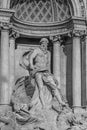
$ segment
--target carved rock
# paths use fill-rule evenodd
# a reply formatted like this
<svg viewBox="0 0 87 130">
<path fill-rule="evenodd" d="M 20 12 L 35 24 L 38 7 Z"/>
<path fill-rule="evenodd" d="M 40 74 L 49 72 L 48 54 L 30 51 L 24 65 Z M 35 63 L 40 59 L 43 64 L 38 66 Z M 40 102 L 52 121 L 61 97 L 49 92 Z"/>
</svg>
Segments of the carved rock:
<svg viewBox="0 0 87 130">
<path fill-rule="evenodd" d="M 12 105 L 12 111 L 5 112 L 0 115 L 0 129 L 3 130 L 59 130 L 87 130 L 87 112 L 77 114 L 73 113 L 71 109 L 69 108 L 68 103 L 65 108 L 59 104 L 58 103 L 55 98 L 53 99 L 52 97 L 52 101 L 51 104 L 47 107 L 42 107 L 40 100 L 38 96 L 38 92 L 36 88 L 34 86 L 34 82 L 32 85 L 30 78 L 28 77 L 21 77 L 16 83 L 14 91 L 13 91 L 11 103 Z M 27 92 L 28 90 L 28 94 Z"/>
</svg>

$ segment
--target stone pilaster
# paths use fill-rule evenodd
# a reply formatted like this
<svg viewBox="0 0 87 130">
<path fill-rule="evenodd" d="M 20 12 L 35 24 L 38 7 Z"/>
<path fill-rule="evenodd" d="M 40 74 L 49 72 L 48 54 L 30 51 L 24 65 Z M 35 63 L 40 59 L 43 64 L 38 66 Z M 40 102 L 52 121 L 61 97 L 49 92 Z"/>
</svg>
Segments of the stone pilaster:
<svg viewBox="0 0 87 130">
<path fill-rule="evenodd" d="M 1 97 L 0 100 L 1 98 L 0 103 L 2 105 L 9 105 L 9 29 L 7 25 L 4 25 L 2 29 L 1 30 L 1 95 L 0 95 Z"/>
<path fill-rule="evenodd" d="M 12 93 L 12 89 L 14 85 L 15 75 L 15 38 L 14 37 L 10 37 L 10 42 L 9 40 L 10 44 L 10 55 L 9 53 L 10 57 L 9 55 L 10 59 L 10 75 L 9 79 L 10 77 L 9 82 L 10 82 L 9 85 L 9 101 Z"/>
<path fill-rule="evenodd" d="M 81 56 L 80 41 L 80 32 L 79 31 L 75 31 L 73 32 L 72 45 L 72 85 L 73 89 L 72 87 L 73 91 L 73 104 L 74 110 L 78 110 L 78 108 L 81 108 Z"/>
<path fill-rule="evenodd" d="M 1 75 L 1 79 L 0 80 L 1 80 L 0 91 L 0 110 L 1 110 L 5 111 L 2 109 L 6 109 L 10 108 L 8 107 L 10 102 L 9 99 L 9 30 L 12 26 L 12 24 L 10 24 L 10 19 L 12 15 L 14 12 L 14 11 L 6 9 L 2 9 L 1 7 L 0 12 L 0 19 L 1 23 L 0 21 L 1 33 L 1 51 L 0 49 L 1 53 L 1 61 L 0 59 L 1 63 L 1 67 L 0 65 L 1 70 L 1 74 L 0 75 Z M 4 1 L 2 3 L 6 1 L 4 0 Z"/>
<path fill-rule="evenodd" d="M 18 39 L 19 35 L 19 34 L 13 31 L 10 33 L 10 42 L 9 40 L 10 46 L 10 55 L 9 53 L 10 57 L 9 55 L 10 59 L 10 69 L 9 82 L 10 80 L 9 89 L 9 101 L 11 99 L 11 95 L 13 90 L 13 88 L 15 84 L 15 41 L 17 37 Z"/>
</svg>

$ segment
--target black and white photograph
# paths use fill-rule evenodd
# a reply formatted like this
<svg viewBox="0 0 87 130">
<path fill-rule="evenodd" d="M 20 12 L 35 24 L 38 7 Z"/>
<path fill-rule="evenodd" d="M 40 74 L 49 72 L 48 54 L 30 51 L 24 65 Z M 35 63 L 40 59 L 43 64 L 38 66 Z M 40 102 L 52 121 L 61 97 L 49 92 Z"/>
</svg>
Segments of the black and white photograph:
<svg viewBox="0 0 87 130">
<path fill-rule="evenodd" d="M 0 0 L 0 130 L 87 130 L 87 0 Z"/>
</svg>

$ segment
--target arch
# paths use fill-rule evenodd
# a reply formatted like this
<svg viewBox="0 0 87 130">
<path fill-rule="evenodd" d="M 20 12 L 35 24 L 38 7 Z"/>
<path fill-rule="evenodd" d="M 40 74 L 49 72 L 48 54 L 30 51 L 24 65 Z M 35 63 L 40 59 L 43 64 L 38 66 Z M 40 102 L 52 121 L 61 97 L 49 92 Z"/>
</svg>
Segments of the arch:
<svg viewBox="0 0 87 130">
<path fill-rule="evenodd" d="M 69 6 L 73 16 L 78 16 L 78 17 L 82 17 L 83 15 L 85 15 L 85 3 L 84 3 L 84 0 L 67 0 L 69 4 Z M 13 0 L 8 0 L 8 2 L 11 5 L 11 2 L 13 2 Z M 17 4 L 17 1 L 19 1 L 19 0 L 16 0 L 16 4 Z M 22 0 L 22 1 L 24 1 Z M 20 0 L 21 1 L 21 0 Z M 27 1 L 27 0 L 26 0 Z"/>
<path fill-rule="evenodd" d="M 72 17 L 73 16 L 81 17 L 85 15 L 85 5 L 83 0 L 68 0 L 69 6 L 72 13 Z"/>
<path fill-rule="evenodd" d="M 21 35 L 34 36 L 38 37 L 42 36 L 57 35 L 65 34 L 70 32 L 70 30 L 71 32 L 73 27 L 72 25 L 72 21 L 73 21 L 72 17 L 70 17 L 67 19 L 60 22 L 56 21 L 49 22 L 45 23 L 47 22 L 40 23 L 42 22 L 34 22 L 30 21 L 28 22 L 21 20 L 17 17 L 13 16 L 12 18 L 13 26 L 14 24 L 13 30 L 14 30 L 21 34 Z M 69 7 L 71 11 L 71 16 L 75 16 L 75 20 L 79 21 L 78 20 L 79 17 L 80 19 L 83 15 L 82 14 L 83 10 L 82 9 L 86 10 L 84 9 L 86 8 L 80 8 L 85 5 L 84 4 L 83 0 L 64 0 L 64 1 L 62 0 L 63 3 L 64 2 L 69 2 L 66 4 L 70 6 Z M 20 3 L 18 1 L 20 1 L 22 0 L 20 0 L 16 0 L 18 3 L 15 3 L 17 4 L 12 6 L 14 7 L 12 8 L 16 7 L 14 8 L 18 7 L 16 5 L 22 5 L 25 3 L 23 2 L 29 1 L 27 0 L 22 1 L 22 3 L 18 4 Z M 61 0 L 57 0 L 57 1 L 61 1 Z M 14 0 L 11 1 L 14 2 Z M 50 0 L 52 1 L 54 0 Z M 21 13 L 21 10 L 20 11 Z"/>
</svg>

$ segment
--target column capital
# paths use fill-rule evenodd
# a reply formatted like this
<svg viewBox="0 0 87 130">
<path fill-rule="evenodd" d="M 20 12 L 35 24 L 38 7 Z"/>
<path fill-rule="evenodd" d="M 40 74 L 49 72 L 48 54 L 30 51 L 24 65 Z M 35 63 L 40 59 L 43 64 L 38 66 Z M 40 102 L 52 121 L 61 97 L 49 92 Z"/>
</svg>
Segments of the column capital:
<svg viewBox="0 0 87 130">
<path fill-rule="evenodd" d="M 85 30 L 85 35 L 87 38 L 87 30 Z"/>
<path fill-rule="evenodd" d="M 57 36 L 50 36 L 49 38 L 53 43 L 60 44 L 62 41 L 62 37 L 59 35 L 55 35 Z"/>
<path fill-rule="evenodd" d="M 0 22 L 0 26 L 2 30 L 10 30 L 8 29 L 12 28 L 12 23 L 2 22 Z"/>
<path fill-rule="evenodd" d="M 20 35 L 18 32 L 17 32 L 13 30 L 11 30 L 9 34 L 10 39 L 15 39 L 21 36 Z"/>
<path fill-rule="evenodd" d="M 72 32 L 72 37 L 79 37 L 79 38 L 84 36 L 85 34 L 85 30 L 75 30 L 75 28 Z"/>
</svg>

